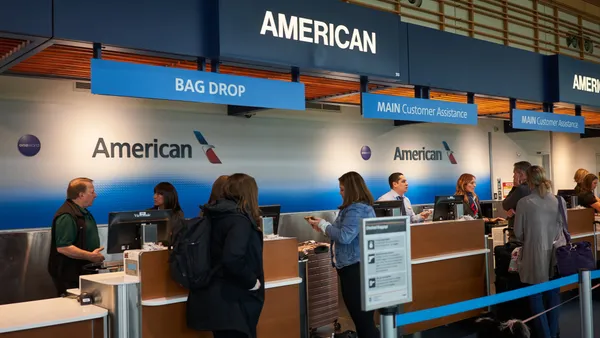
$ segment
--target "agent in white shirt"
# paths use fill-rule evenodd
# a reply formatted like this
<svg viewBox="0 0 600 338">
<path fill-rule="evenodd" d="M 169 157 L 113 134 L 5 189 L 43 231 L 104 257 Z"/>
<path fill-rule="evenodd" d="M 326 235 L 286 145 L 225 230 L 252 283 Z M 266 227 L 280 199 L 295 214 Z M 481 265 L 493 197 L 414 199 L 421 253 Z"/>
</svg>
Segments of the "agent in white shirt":
<svg viewBox="0 0 600 338">
<path fill-rule="evenodd" d="M 398 200 L 403 201 L 404 210 L 402 210 L 402 215 L 406 215 L 410 217 L 412 223 L 418 223 L 422 222 L 429 217 L 431 211 L 424 211 L 419 214 L 415 214 L 412 208 L 410 200 L 405 195 L 408 189 L 408 183 L 406 177 L 401 173 L 397 172 L 389 175 L 389 183 L 391 190 L 385 194 L 380 197 L 377 201 L 389 201 Z"/>
</svg>

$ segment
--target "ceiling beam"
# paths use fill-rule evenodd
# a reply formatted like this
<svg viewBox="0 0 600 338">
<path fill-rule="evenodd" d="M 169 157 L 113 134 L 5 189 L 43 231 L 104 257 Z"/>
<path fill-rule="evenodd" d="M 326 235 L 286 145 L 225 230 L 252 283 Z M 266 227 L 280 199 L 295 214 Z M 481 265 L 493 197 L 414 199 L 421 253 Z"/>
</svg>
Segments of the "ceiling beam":
<svg viewBox="0 0 600 338">
<path fill-rule="evenodd" d="M 0 74 L 8 70 L 23 61 L 41 52 L 54 44 L 54 40 L 52 38 L 48 39 L 44 38 L 35 38 L 28 44 L 23 47 L 16 52 L 8 56 L 7 58 L 0 61 Z"/>
</svg>

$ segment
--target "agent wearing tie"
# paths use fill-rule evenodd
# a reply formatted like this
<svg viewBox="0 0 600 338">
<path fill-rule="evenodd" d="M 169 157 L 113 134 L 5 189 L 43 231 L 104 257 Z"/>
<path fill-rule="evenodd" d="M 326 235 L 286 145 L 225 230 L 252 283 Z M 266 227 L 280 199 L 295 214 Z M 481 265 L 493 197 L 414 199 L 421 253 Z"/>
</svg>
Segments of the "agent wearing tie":
<svg viewBox="0 0 600 338">
<path fill-rule="evenodd" d="M 397 172 L 390 175 L 388 180 L 391 190 L 379 198 L 378 201 L 390 201 L 397 200 L 402 201 L 401 214 L 410 216 L 412 223 L 418 223 L 422 222 L 429 217 L 431 211 L 424 211 L 419 214 L 415 214 L 412 208 L 410 200 L 405 195 L 408 189 L 408 185 L 407 180 L 402 173 Z"/>
</svg>

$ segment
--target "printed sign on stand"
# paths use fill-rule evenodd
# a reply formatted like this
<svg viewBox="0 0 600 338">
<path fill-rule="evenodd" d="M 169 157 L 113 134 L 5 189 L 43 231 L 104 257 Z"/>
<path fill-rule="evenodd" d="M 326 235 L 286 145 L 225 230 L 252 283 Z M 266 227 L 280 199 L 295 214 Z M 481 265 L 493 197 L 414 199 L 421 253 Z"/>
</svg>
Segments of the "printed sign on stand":
<svg viewBox="0 0 600 338">
<path fill-rule="evenodd" d="M 361 252 L 361 295 L 363 311 L 369 311 L 412 302 L 412 279 L 410 233 L 410 221 L 408 216 L 399 216 L 397 217 L 386 217 L 363 219 L 360 236 Z"/>
</svg>

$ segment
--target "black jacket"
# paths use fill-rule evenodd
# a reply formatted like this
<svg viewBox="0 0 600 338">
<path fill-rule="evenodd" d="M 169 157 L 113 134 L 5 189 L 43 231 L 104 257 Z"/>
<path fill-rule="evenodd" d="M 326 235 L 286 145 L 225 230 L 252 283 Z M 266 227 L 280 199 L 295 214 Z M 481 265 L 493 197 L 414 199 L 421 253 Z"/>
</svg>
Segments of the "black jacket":
<svg viewBox="0 0 600 338">
<path fill-rule="evenodd" d="M 482 219 L 483 217 L 478 197 L 475 201 L 477 208 L 477 214 L 476 216 L 471 208 L 467 198 L 463 205 L 463 214 L 475 217 L 477 216 L 478 219 Z"/>
<path fill-rule="evenodd" d="M 216 204 L 204 206 L 205 216 L 211 218 L 211 266 L 216 266 L 220 263 L 222 267 L 215 275 L 210 285 L 205 289 L 191 290 L 187 302 L 187 324 L 190 328 L 202 331 L 233 330 L 245 333 L 250 337 L 256 337 L 256 328 L 264 302 L 264 278 L 262 254 L 263 250 L 263 235 L 256 223 L 252 218 L 240 212 L 235 202 L 230 200 L 219 200 Z M 262 285 L 257 291 L 250 291 L 255 285 L 258 279 Z"/>
</svg>

